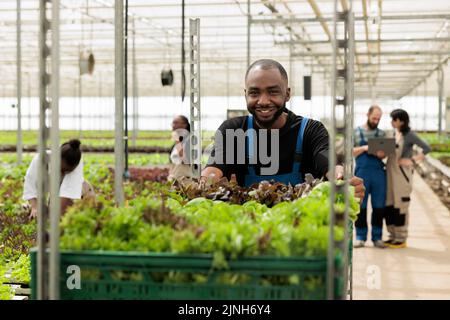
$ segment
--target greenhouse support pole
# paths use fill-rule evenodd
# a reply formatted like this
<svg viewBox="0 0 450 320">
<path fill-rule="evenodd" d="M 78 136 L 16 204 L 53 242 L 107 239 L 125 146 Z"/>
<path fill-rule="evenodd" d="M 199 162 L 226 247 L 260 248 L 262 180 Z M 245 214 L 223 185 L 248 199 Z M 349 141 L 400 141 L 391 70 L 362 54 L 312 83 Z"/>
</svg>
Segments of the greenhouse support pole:
<svg viewBox="0 0 450 320">
<path fill-rule="evenodd" d="M 32 118 L 31 109 L 32 111 L 31 104 L 31 75 L 29 71 L 27 74 L 27 87 L 28 109 L 28 115 L 27 113 L 28 119 L 28 130 L 32 130 Z"/>
<path fill-rule="evenodd" d="M 231 108 L 230 107 L 230 67 L 229 60 L 227 60 L 226 67 L 226 87 L 227 105 L 227 109 Z"/>
<path fill-rule="evenodd" d="M 338 5 L 336 0 L 334 0 L 334 21 L 333 25 L 334 33 L 332 39 L 332 60 L 333 64 L 332 77 L 332 106 L 330 132 L 329 171 L 329 178 L 331 182 L 330 195 L 330 226 L 327 265 L 327 299 L 345 299 L 348 292 L 352 298 L 352 290 L 351 267 L 349 260 L 349 196 L 349 181 L 353 172 L 352 148 L 354 103 L 354 61 L 355 57 L 354 36 L 354 17 L 352 11 L 352 2 L 350 2 L 349 8 L 343 12 L 337 12 Z M 344 183 L 338 186 L 335 181 L 336 151 L 335 137 L 339 128 L 344 134 L 343 142 L 344 148 Z M 337 209 L 334 205 L 337 193 L 344 195 L 345 208 L 343 212 Z M 335 241 L 334 226 L 341 226 L 344 230 L 344 239 Z M 343 54 L 343 66 L 338 66 L 337 57 L 340 50 Z M 335 259 L 336 254 L 341 255 L 343 263 L 337 266 Z M 343 37 L 338 37 L 338 30 L 344 30 Z M 338 29 L 338 23 L 344 25 Z M 339 110 L 339 119 L 335 116 Z M 350 292 L 347 291 L 349 285 Z"/>
<path fill-rule="evenodd" d="M 124 34 L 125 32 L 124 41 L 124 98 L 125 110 L 124 125 L 125 129 L 124 134 L 124 141 L 125 165 L 124 178 L 125 180 L 129 179 L 130 175 L 128 165 L 128 158 L 129 154 L 128 145 L 128 138 L 129 140 L 128 133 L 128 0 L 125 0 L 125 11 Z"/>
<path fill-rule="evenodd" d="M 28 123 L 27 130 L 32 130 L 32 114 L 31 110 L 32 110 L 31 104 L 32 106 L 31 91 L 31 75 L 29 71 L 27 74 L 27 91 L 28 105 L 27 103 L 28 109 L 27 115 Z"/>
<path fill-rule="evenodd" d="M 326 76 L 326 72 L 324 68 L 323 75 L 323 118 L 325 121 L 327 112 L 326 113 L 327 105 L 327 94 L 326 96 L 327 91 Z"/>
<path fill-rule="evenodd" d="M 333 138 L 336 134 L 335 122 L 336 113 L 335 115 L 336 97 L 336 86 L 337 79 L 336 75 L 337 61 L 337 15 L 337 0 L 334 1 L 333 37 L 331 38 L 332 50 L 332 66 L 331 85 L 330 83 L 332 101 L 331 106 L 331 116 L 329 128 L 329 134 L 331 138 L 329 142 L 329 179 L 332 184 L 330 191 L 330 217 L 329 221 L 330 225 L 328 244 L 327 261 L 327 282 L 326 286 L 327 290 L 327 299 L 330 300 L 334 298 L 334 275 L 335 271 L 334 264 L 335 261 L 334 256 L 334 232 L 335 216 L 333 206 L 336 197 L 334 185 L 335 183 L 335 167 L 336 161 L 335 148 L 335 139 Z"/>
<path fill-rule="evenodd" d="M 424 83 L 424 105 L 422 121 L 423 121 L 423 131 L 426 132 L 426 122 L 427 104 L 427 96 L 428 92 L 427 87 L 427 80 L 425 80 Z"/>
<path fill-rule="evenodd" d="M 251 5 L 250 0 L 247 0 L 247 67 L 251 66 L 250 65 L 251 53 L 251 25 L 252 21 L 251 14 Z"/>
<path fill-rule="evenodd" d="M 293 62 L 293 57 L 294 47 L 292 41 L 293 41 L 292 34 L 292 29 L 290 26 L 289 31 L 289 37 L 290 41 L 289 48 L 289 78 L 291 85 L 291 97 L 293 97 L 294 97 L 295 93 L 295 82 L 293 78 L 294 73 Z M 292 112 L 293 106 L 293 99 L 291 98 L 289 101 L 289 107 Z"/>
<path fill-rule="evenodd" d="M 17 153 L 17 163 L 20 164 L 22 163 L 22 106 L 21 102 L 22 98 L 22 87 L 21 64 L 21 4 L 21 0 L 17 0 L 17 26 L 16 30 L 17 46 L 17 56 L 16 60 L 17 72 L 17 145 L 16 149 Z"/>
<path fill-rule="evenodd" d="M 82 98 L 83 90 L 82 83 L 83 83 L 82 79 L 82 75 L 80 74 L 78 78 L 78 85 L 77 87 L 78 91 L 77 96 L 78 94 L 78 123 L 79 127 L 78 128 L 79 139 L 82 139 L 82 115 Z"/>
<path fill-rule="evenodd" d="M 352 265 L 349 260 L 349 240 L 352 234 L 350 234 L 348 225 L 350 221 L 349 212 L 350 204 L 349 181 L 353 175 L 353 158 L 352 153 L 354 142 L 353 144 L 354 112 L 354 76 L 355 72 L 354 68 L 355 56 L 355 49 L 354 14 L 352 8 L 353 1 L 350 1 L 346 19 L 347 39 L 347 48 L 345 57 L 346 61 L 346 89 L 344 114 L 345 128 L 344 144 L 345 148 L 344 179 L 346 181 L 344 195 L 345 203 L 344 220 L 345 226 L 344 226 L 343 259 L 343 276 L 344 294 L 343 299 L 346 297 L 345 294 L 349 293 L 351 300 L 353 295 L 352 288 L 353 284 L 352 273 Z"/>
<path fill-rule="evenodd" d="M 59 0 L 52 0 L 52 44 L 51 51 L 52 61 L 51 68 L 52 72 L 51 87 L 51 126 L 50 131 L 51 149 L 50 168 L 52 168 L 50 179 L 50 233 L 49 282 L 49 298 L 52 300 L 58 300 L 60 296 L 59 283 L 59 233 L 60 211 L 60 199 L 59 195 L 60 183 L 60 173 L 61 161 L 59 129 L 59 83 L 60 79 L 59 66 L 60 62 L 59 51 L 59 23 L 60 21 Z"/>
<path fill-rule="evenodd" d="M 47 59 L 50 55 L 50 50 L 46 43 L 47 34 L 50 29 L 50 23 L 46 16 L 46 6 L 49 1 L 45 0 L 40 0 L 39 5 L 39 99 L 39 132 L 38 136 L 39 140 L 38 145 L 38 192 L 37 201 L 38 205 L 37 216 L 37 245 L 38 249 L 37 254 L 37 297 L 39 300 L 48 299 L 48 261 L 46 239 L 46 224 L 48 217 L 48 210 L 46 202 L 46 197 L 48 190 L 48 159 L 46 151 L 47 147 L 48 129 L 46 126 L 46 113 L 49 108 L 49 102 L 47 98 L 47 88 L 50 81 L 50 74 L 47 73 Z"/>
<path fill-rule="evenodd" d="M 202 143 L 201 120 L 201 109 L 200 102 L 201 98 L 200 93 L 200 20 L 198 19 L 190 19 L 190 96 L 190 125 L 191 129 L 190 140 L 190 163 L 193 175 L 195 177 L 199 178 L 201 173 Z"/>
<path fill-rule="evenodd" d="M 124 143 L 123 136 L 124 132 L 123 127 L 124 121 L 123 117 L 124 97 L 124 33 L 123 16 L 124 9 L 123 4 L 123 0 L 116 0 L 115 3 L 115 66 L 115 150 L 115 173 L 114 177 L 115 185 L 115 200 L 117 205 L 122 206 L 124 203 L 123 181 L 124 175 Z"/>
<path fill-rule="evenodd" d="M 136 147 L 136 143 L 138 131 L 138 88 L 137 69 L 136 62 L 135 39 L 135 21 L 133 17 L 132 24 L 133 31 L 132 46 L 132 63 L 133 93 L 133 127 L 132 144 L 135 148 Z"/>
<path fill-rule="evenodd" d="M 437 72 L 438 92 L 439 95 L 438 100 L 438 136 L 442 136 L 442 120 L 443 112 L 442 112 L 444 97 L 444 74 L 443 70 L 442 65 L 441 65 Z"/>
</svg>

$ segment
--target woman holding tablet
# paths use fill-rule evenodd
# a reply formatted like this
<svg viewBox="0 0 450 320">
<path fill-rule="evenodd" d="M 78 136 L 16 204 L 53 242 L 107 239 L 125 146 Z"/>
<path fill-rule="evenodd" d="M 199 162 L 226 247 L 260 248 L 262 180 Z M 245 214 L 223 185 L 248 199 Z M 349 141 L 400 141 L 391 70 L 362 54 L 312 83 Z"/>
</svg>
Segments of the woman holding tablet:
<svg viewBox="0 0 450 320">
<path fill-rule="evenodd" d="M 426 154 L 430 152 L 431 148 L 413 132 L 409 126 L 409 115 L 405 110 L 397 109 L 391 112 L 392 123 L 396 144 L 396 152 L 389 157 L 386 165 L 387 177 L 386 216 L 385 214 L 386 223 L 389 235 L 389 239 L 385 243 L 392 248 L 405 248 L 408 234 L 408 223 L 409 215 L 410 195 L 412 191 L 412 186 L 413 168 L 414 164 L 423 160 Z M 418 146 L 423 150 L 413 157 L 413 145 Z"/>
</svg>

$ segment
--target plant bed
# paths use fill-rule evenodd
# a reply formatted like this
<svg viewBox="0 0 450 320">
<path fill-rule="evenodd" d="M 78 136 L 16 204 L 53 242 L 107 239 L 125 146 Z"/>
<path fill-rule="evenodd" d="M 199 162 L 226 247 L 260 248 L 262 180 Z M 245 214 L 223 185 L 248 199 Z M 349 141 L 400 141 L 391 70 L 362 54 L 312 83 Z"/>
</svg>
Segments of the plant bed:
<svg viewBox="0 0 450 320">
<path fill-rule="evenodd" d="M 133 198 L 123 207 L 116 207 L 107 201 L 99 201 L 94 205 L 87 200 L 79 202 L 70 208 L 61 221 L 61 290 L 63 299 L 282 299 L 326 299 L 327 252 L 329 236 L 329 198 L 330 184 L 326 182 L 317 185 L 293 201 L 271 202 L 269 206 L 253 200 L 240 204 L 204 198 L 186 199 L 175 191 L 161 188 Z M 334 239 L 341 242 L 344 238 L 342 211 L 344 205 L 342 194 L 338 194 L 335 206 L 339 213 L 337 219 L 341 223 L 334 227 Z M 67 286 L 68 280 L 72 281 L 69 266 L 77 266 L 80 273 L 80 290 Z M 350 189 L 350 218 L 354 221 L 359 208 Z M 338 278 L 335 295 L 343 296 L 343 278 Z M 337 269 L 342 267 L 342 252 L 337 249 L 335 255 Z M 36 256 L 32 252 L 32 278 L 36 277 Z M 261 193 L 265 194 L 267 183 L 262 183 Z M 352 252 L 350 247 L 349 254 L 350 266 Z M 32 279 L 33 289 L 37 283 Z M 265 202 L 265 198 L 257 198 Z"/>
<path fill-rule="evenodd" d="M 326 282 L 327 262 L 326 257 L 307 258 L 297 257 L 273 257 L 267 256 L 240 258 L 228 261 L 228 269 L 216 270 L 212 267 L 214 259 L 212 255 L 159 253 L 82 251 L 62 251 L 61 256 L 60 281 L 61 299 L 125 299 L 129 300 L 140 299 L 200 299 L 273 300 L 300 299 L 326 299 Z M 81 269 L 80 289 L 70 288 L 67 284 L 71 275 L 66 273 L 69 267 L 76 265 Z M 32 249 L 32 298 L 36 298 L 36 251 Z M 337 279 L 335 285 L 335 296 L 343 296 L 343 279 Z M 342 267 L 342 259 L 336 257 L 336 267 Z"/>
<path fill-rule="evenodd" d="M 130 181 L 149 181 L 165 183 L 167 180 L 169 173 L 169 169 L 166 167 L 141 168 L 134 167 L 129 168 L 130 177 Z M 115 171 L 113 167 L 109 167 L 112 177 Z"/>
<path fill-rule="evenodd" d="M 450 210 L 450 167 L 443 163 L 442 158 L 438 158 L 434 152 L 431 156 L 427 156 L 425 161 L 421 163 L 416 167 L 419 174 L 423 177 L 426 182 L 430 187 L 436 194 L 440 199 L 443 204 Z"/>
<path fill-rule="evenodd" d="M 131 153 L 170 153 L 170 148 L 165 147 L 135 146 L 129 146 L 128 151 Z M 85 145 L 81 144 L 81 150 L 84 152 L 92 152 L 101 153 L 114 152 L 114 146 L 95 146 Z M 0 148 L 0 152 L 16 152 L 16 145 L 2 145 Z M 23 152 L 37 152 L 37 145 L 28 145 L 23 147 Z"/>
</svg>

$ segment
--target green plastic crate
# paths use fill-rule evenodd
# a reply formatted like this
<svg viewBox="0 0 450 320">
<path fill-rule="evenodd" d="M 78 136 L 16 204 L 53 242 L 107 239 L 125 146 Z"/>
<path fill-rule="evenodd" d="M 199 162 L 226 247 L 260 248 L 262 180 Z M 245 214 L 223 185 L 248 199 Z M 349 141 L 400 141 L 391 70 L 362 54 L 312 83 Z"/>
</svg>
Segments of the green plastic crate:
<svg viewBox="0 0 450 320">
<path fill-rule="evenodd" d="M 61 299 L 238 299 L 255 300 L 300 299 L 326 299 L 326 283 L 327 263 L 326 258 L 285 258 L 264 256 L 243 258 L 228 261 L 228 269 L 212 270 L 213 256 L 204 254 L 189 254 L 94 251 L 61 251 L 60 283 Z M 79 266 L 81 271 L 81 289 L 69 290 L 66 282 L 70 275 L 66 272 L 70 265 Z M 32 299 L 36 299 L 36 270 L 37 252 L 34 248 L 31 253 L 32 277 L 31 281 Z M 343 279 L 337 279 L 335 283 L 335 295 L 343 295 Z M 342 267 L 342 260 L 337 256 L 336 263 L 337 267 Z M 277 283 L 268 285 L 268 279 Z M 233 280 L 242 280 L 234 284 Z M 233 278 L 229 274 L 238 275 Z"/>
</svg>

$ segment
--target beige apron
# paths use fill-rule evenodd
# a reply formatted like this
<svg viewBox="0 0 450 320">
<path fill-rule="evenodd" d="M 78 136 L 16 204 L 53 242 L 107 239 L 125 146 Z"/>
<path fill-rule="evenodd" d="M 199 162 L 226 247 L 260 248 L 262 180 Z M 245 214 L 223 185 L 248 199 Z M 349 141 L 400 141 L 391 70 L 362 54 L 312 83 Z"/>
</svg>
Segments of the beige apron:
<svg viewBox="0 0 450 320">
<path fill-rule="evenodd" d="M 180 156 L 182 151 L 182 144 L 176 144 L 170 156 L 172 162 L 170 165 L 169 170 L 168 181 L 171 181 L 185 177 L 190 178 L 194 176 L 190 164 L 186 164 L 186 156 Z"/>
<path fill-rule="evenodd" d="M 95 192 L 92 186 L 88 181 L 84 180 L 82 186 L 82 198 L 85 199 L 95 199 Z"/>
<path fill-rule="evenodd" d="M 392 206 L 400 211 L 400 215 L 404 215 L 404 225 L 388 226 L 388 230 L 396 240 L 402 242 L 406 240 L 409 215 L 410 196 L 412 189 L 413 167 L 400 166 L 398 162 L 401 157 L 404 143 L 404 139 L 402 133 L 396 133 L 396 142 L 398 146 L 396 149 L 395 156 L 390 156 L 387 161 L 386 167 L 387 177 L 387 185 L 386 206 Z"/>
<path fill-rule="evenodd" d="M 184 177 L 190 178 L 193 177 L 192 167 L 188 164 L 172 164 L 174 163 L 170 164 L 169 172 L 168 181 L 171 181 Z"/>
</svg>

